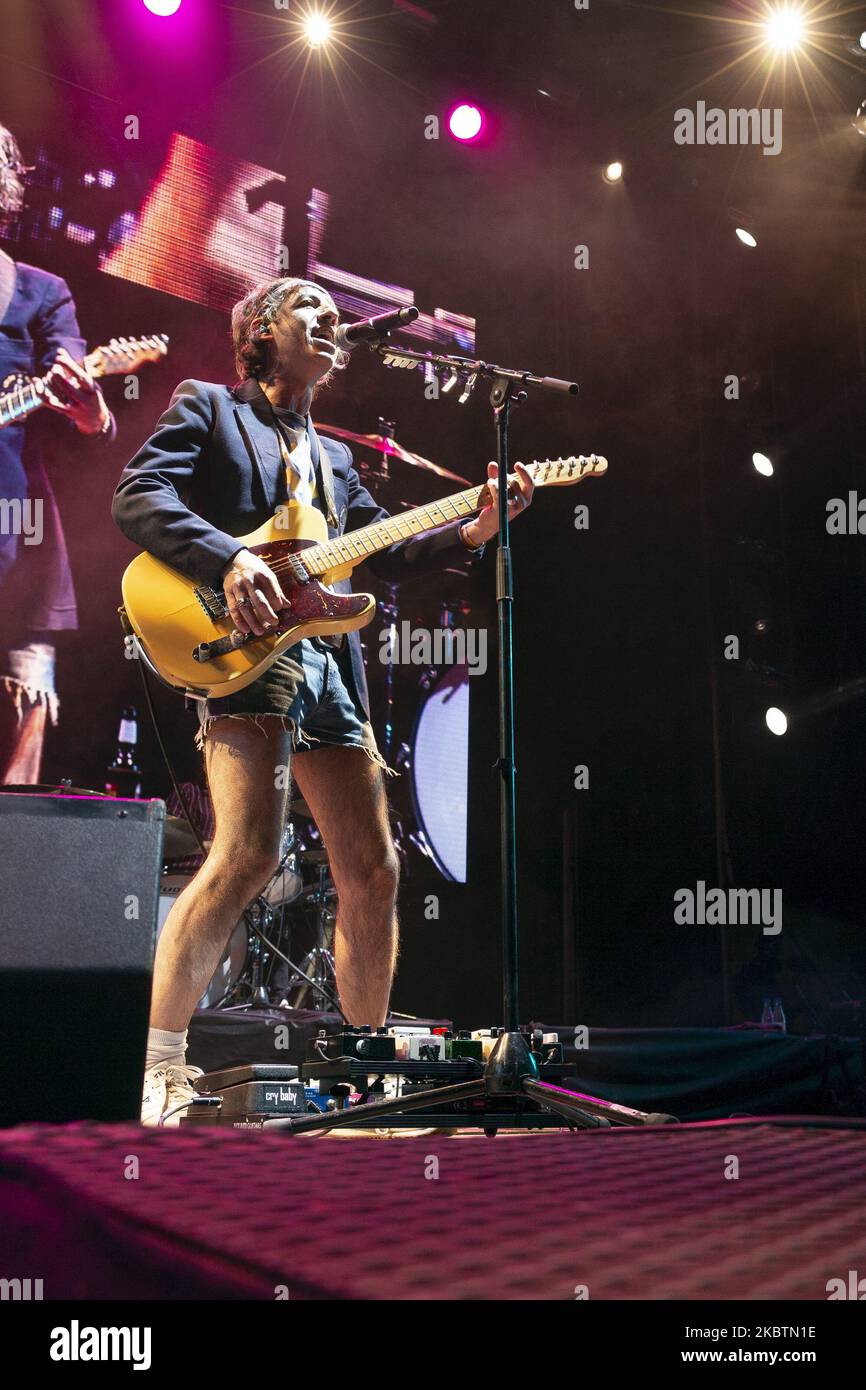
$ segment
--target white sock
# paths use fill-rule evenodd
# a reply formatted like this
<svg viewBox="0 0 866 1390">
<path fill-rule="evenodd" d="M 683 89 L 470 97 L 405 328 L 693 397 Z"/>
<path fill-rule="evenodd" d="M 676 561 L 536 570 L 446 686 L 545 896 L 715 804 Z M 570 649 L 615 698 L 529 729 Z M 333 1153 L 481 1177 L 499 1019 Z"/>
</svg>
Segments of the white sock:
<svg viewBox="0 0 866 1390">
<path fill-rule="evenodd" d="M 187 1030 L 176 1032 L 156 1029 L 151 1027 L 148 1032 L 145 1069 L 149 1070 L 156 1065 L 184 1065 L 186 1056 Z"/>
</svg>

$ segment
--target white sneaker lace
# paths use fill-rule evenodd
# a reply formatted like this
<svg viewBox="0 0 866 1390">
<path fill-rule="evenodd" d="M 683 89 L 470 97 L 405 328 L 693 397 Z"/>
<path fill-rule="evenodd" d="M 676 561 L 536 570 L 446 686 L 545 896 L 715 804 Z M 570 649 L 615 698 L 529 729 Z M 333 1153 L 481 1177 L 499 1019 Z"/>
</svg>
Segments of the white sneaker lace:
<svg viewBox="0 0 866 1390">
<path fill-rule="evenodd" d="M 167 1089 L 172 1090 L 191 1090 L 193 1081 L 204 1073 L 202 1069 L 191 1065 L 172 1064 L 165 1068 Z"/>
<path fill-rule="evenodd" d="M 170 1064 L 165 1068 L 166 1086 L 166 1106 L 159 1120 L 159 1125 L 164 1127 L 165 1119 L 192 1100 L 194 1092 L 192 1082 L 203 1073 L 202 1069 L 194 1066 L 175 1064 Z"/>
</svg>

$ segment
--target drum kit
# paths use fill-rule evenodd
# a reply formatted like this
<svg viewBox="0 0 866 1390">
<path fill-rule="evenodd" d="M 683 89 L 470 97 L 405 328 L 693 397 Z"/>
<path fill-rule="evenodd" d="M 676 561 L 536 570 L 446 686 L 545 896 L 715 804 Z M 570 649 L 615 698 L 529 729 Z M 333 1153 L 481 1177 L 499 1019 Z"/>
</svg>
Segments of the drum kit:
<svg viewBox="0 0 866 1390">
<path fill-rule="evenodd" d="M 336 892 L 319 831 L 307 803 L 298 797 L 289 802 L 278 871 L 236 924 L 213 978 L 199 1001 L 199 1008 L 243 1011 L 263 1007 L 309 1008 L 320 1011 L 338 1010 L 333 944 L 336 915 Z M 468 760 L 468 673 L 464 665 L 406 671 L 390 660 L 368 664 L 379 744 L 386 762 L 403 777 L 391 787 L 392 834 L 405 874 L 409 871 L 411 849 L 427 859 L 446 878 L 465 882 L 466 806 Z M 210 846 L 184 815 L 166 815 L 157 925 L 158 936 L 176 899 L 190 883 L 199 865 L 185 866 Z M 468 485 L 469 481 L 402 447 L 394 437 L 394 424 L 380 418 L 378 434 L 365 435 L 318 423 L 316 429 L 380 454 L 378 468 L 359 465 L 359 473 L 371 491 L 387 491 L 394 459 L 426 474 Z M 437 578 L 437 617 L 441 627 L 452 627 L 458 614 L 466 621 L 465 570 L 455 570 Z M 400 585 L 389 583 L 379 605 L 381 618 L 396 630 L 407 604 Z M 93 797 L 105 794 L 75 787 L 64 781 L 59 785 L 13 786 L 6 791 Z M 291 959 L 295 939 L 308 947 L 298 964 Z M 393 499 L 391 510 L 414 503 Z"/>
<path fill-rule="evenodd" d="M 334 1010 L 336 997 L 333 951 L 336 893 L 328 868 L 328 859 L 306 802 L 299 798 L 290 801 L 277 871 L 235 926 L 212 980 L 199 1001 L 198 1008 L 247 1010 L 256 1007 L 308 1007 L 320 1010 Z M 161 932 L 173 903 L 195 876 L 196 868 L 182 869 L 172 862 L 200 854 L 196 834 L 184 817 L 170 816 L 166 818 L 165 849 L 166 866 L 160 881 L 157 934 Z M 290 958 L 295 930 L 307 928 L 312 918 L 314 941 L 298 966 Z"/>
</svg>

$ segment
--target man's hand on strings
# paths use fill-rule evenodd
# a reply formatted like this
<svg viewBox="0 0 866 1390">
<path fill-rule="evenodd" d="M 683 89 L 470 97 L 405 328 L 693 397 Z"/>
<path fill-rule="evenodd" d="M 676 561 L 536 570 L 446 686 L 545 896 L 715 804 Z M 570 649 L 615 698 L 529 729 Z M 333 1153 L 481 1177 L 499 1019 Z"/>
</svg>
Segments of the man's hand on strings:
<svg viewBox="0 0 866 1390">
<path fill-rule="evenodd" d="M 238 630 L 261 636 L 274 630 L 279 624 L 278 613 L 289 605 L 274 571 L 252 552 L 246 549 L 238 552 L 222 572 L 224 592 L 231 616 Z"/>
</svg>

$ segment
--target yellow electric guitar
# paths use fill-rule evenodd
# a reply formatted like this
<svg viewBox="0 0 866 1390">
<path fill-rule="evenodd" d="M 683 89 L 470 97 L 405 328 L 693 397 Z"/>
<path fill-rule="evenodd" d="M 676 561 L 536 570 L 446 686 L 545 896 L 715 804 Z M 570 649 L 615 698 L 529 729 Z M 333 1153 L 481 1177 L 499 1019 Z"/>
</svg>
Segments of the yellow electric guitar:
<svg viewBox="0 0 866 1390">
<path fill-rule="evenodd" d="M 328 586 L 349 576 L 356 565 L 399 541 L 422 535 L 456 519 L 468 519 L 491 501 L 486 483 L 328 540 L 325 516 L 314 507 L 292 501 L 278 509 L 274 517 L 251 534 L 236 538 L 276 573 L 289 604 L 280 614 L 279 628 L 261 637 L 238 631 L 231 620 L 222 590 L 200 585 L 146 552 L 136 557 L 126 570 L 121 586 L 126 616 L 144 655 L 164 681 L 178 688 L 219 696 L 239 691 L 257 679 L 283 651 L 305 638 L 346 632 L 367 625 L 375 615 L 376 603 L 372 594 L 338 594 Z M 594 454 L 529 464 L 536 487 L 574 484 L 607 471 L 607 460 Z"/>
</svg>

